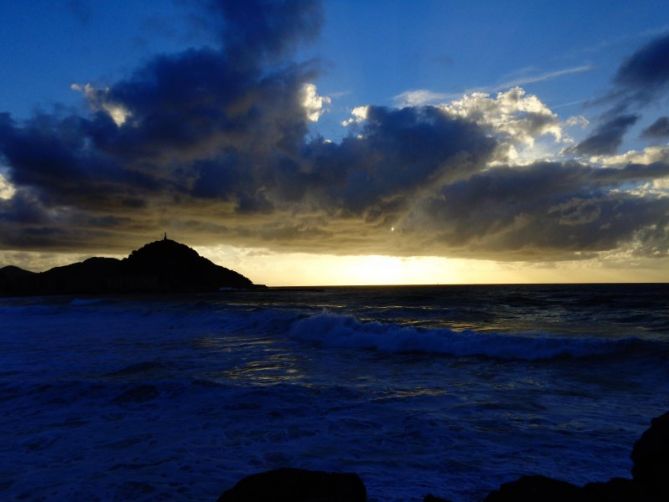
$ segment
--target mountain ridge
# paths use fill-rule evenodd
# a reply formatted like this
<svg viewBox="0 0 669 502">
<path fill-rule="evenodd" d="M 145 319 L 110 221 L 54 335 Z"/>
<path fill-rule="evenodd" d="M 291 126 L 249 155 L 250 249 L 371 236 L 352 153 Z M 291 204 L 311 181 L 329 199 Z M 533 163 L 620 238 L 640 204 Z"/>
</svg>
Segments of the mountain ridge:
<svg viewBox="0 0 669 502">
<path fill-rule="evenodd" d="M 212 292 L 225 288 L 251 289 L 261 287 L 253 284 L 251 280 L 235 271 L 215 264 L 186 245 L 166 238 L 148 243 L 132 252 L 124 259 L 96 257 L 36 273 L 11 265 L 0 268 L 0 296 L 20 296 L 66 294 L 186 293 Z"/>
</svg>

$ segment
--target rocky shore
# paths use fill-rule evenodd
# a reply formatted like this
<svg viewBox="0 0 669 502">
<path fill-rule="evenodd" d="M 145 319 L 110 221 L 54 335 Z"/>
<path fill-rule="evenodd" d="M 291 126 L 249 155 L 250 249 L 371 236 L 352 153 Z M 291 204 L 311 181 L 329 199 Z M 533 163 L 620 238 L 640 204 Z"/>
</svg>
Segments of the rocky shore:
<svg viewBox="0 0 669 502">
<path fill-rule="evenodd" d="M 595 481 L 579 486 L 563 481 L 543 476 L 529 475 L 503 485 L 486 496 L 482 502 L 669 502 L 669 412 L 653 420 L 650 427 L 635 444 L 631 455 L 633 466 L 630 478 L 614 478 L 604 482 Z M 353 473 L 333 473 L 285 468 L 252 475 L 243 479 L 219 497 L 218 502 L 365 502 L 367 498 L 366 488 L 360 477 Z M 424 496 L 423 502 L 448 502 L 447 499 L 430 494 Z"/>
</svg>

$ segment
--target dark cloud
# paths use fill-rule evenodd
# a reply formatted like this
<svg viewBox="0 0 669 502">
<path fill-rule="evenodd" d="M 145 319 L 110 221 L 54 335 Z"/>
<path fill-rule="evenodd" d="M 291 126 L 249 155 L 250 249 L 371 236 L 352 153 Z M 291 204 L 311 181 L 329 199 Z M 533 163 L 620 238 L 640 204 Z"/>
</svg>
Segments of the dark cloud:
<svg viewBox="0 0 669 502">
<path fill-rule="evenodd" d="M 643 130 L 641 137 L 647 139 L 652 139 L 650 140 L 669 138 L 669 117 L 664 116 L 659 118 L 652 124 Z"/>
<path fill-rule="evenodd" d="M 321 6 L 313 1 L 249 1 L 207 2 L 208 13 L 222 40 L 220 47 L 194 49 L 152 59 L 125 78 L 103 89 L 80 86 L 92 109 L 90 114 L 41 113 L 20 124 L 6 114 L 0 114 L 0 158 L 16 191 L 12 198 L 0 201 L 0 246 L 11 249 L 101 250 L 122 252 L 165 230 L 193 244 L 230 244 L 335 253 L 452 254 L 513 259 L 571 258 L 628 245 L 654 255 L 666 248 L 668 201 L 646 190 L 645 185 L 669 175 L 667 164 L 618 168 L 596 168 L 579 164 L 539 163 L 524 167 L 490 166 L 499 161 L 500 137 L 473 122 L 477 117 L 459 118 L 438 107 L 367 107 L 365 120 L 351 127 L 350 134 L 337 143 L 309 135 L 306 85 L 318 78 L 317 62 L 293 62 L 287 57 L 299 44 L 313 37 L 321 23 Z M 575 147 L 578 154 L 594 155 L 614 152 L 637 117 L 622 114 L 602 124 L 591 137 Z M 550 114 L 527 113 L 520 124 L 527 135 L 540 134 L 557 119 Z"/>
<path fill-rule="evenodd" d="M 619 67 L 613 79 L 611 91 L 605 96 L 595 101 L 594 104 L 606 104 L 610 107 L 601 117 L 600 124 L 593 134 L 571 151 L 589 155 L 602 155 L 614 153 L 622 141 L 622 137 L 629 127 L 638 120 L 640 111 L 652 102 L 664 98 L 669 87 L 669 32 L 653 40 L 630 55 Z"/>
<path fill-rule="evenodd" d="M 0 118 L 0 147 L 11 182 L 43 209 L 44 219 L 32 224 L 31 231 L 46 235 L 40 230 L 50 225 L 63 231 L 50 233 L 54 247 L 69 241 L 82 245 L 74 229 L 83 235 L 131 240 L 136 232 L 165 225 L 165 219 L 205 219 L 200 230 L 230 218 L 245 219 L 252 230 L 224 226 L 219 230 L 246 240 L 252 232 L 270 240 L 303 238 L 310 230 L 313 235 L 330 235 L 309 222 L 275 224 L 275 219 L 303 211 L 378 222 L 394 217 L 422 190 L 483 168 L 496 144 L 475 123 L 453 118 L 435 107 L 392 109 L 370 106 L 367 121 L 341 143 L 329 143 L 320 138 L 309 140 L 304 86 L 317 76 L 317 64 L 284 62 L 282 58 L 300 41 L 312 37 L 320 24 L 320 6 L 313 2 L 209 2 L 222 19 L 223 47 L 198 49 L 154 58 L 126 78 L 103 90 L 79 85 L 94 111 L 90 116 L 42 114 L 18 125 L 6 114 Z M 6 209 L 4 221 L 25 224 L 27 219 Z M 5 244 L 22 229 L 5 227 Z M 210 234 L 200 238 L 216 242 L 221 236 Z"/>
<path fill-rule="evenodd" d="M 655 39 L 632 54 L 619 68 L 614 79 L 615 84 L 623 95 L 624 100 L 644 104 L 656 97 L 661 92 L 666 91 L 669 83 L 669 32 Z"/>
<path fill-rule="evenodd" d="M 18 127 L 6 114 L 0 118 L 0 149 L 6 162 L 10 166 L 9 177 L 16 186 L 33 188 L 43 202 L 52 204 L 85 205 L 92 207 L 117 206 L 116 198 L 122 196 L 127 197 L 134 193 L 138 197 L 156 190 L 156 182 L 142 173 L 123 168 L 117 160 L 91 147 L 90 139 L 85 132 L 90 123 L 74 115 L 62 118 L 52 115 L 39 115 Z"/>
<path fill-rule="evenodd" d="M 320 30 L 323 18 L 322 5 L 314 0 L 209 0 L 210 8 L 214 14 L 223 14 L 223 40 L 227 53 L 238 63 L 256 63 L 282 57 L 294 50 L 300 43 L 314 39 Z"/>
<path fill-rule="evenodd" d="M 382 107 L 369 107 L 366 122 L 357 135 L 346 138 L 339 144 L 316 142 L 307 145 L 305 155 L 313 179 L 317 179 L 321 188 L 318 192 L 318 200 L 321 205 L 325 200 L 332 207 L 356 214 L 367 211 L 371 208 L 386 204 L 392 200 L 414 196 L 417 190 L 428 188 L 439 182 L 467 175 L 480 169 L 492 156 L 496 143 L 476 125 L 465 120 L 453 119 L 436 107 L 414 107 L 395 110 Z"/>
<path fill-rule="evenodd" d="M 615 249 L 621 245 L 633 243 L 641 254 L 647 248 L 646 235 L 660 230 L 666 237 L 669 228 L 669 199 L 634 195 L 618 189 L 627 184 L 640 184 L 669 175 L 669 164 L 632 165 L 619 169 L 591 167 L 573 163 L 537 163 L 526 167 L 501 167 L 489 170 L 446 186 L 436 195 L 425 199 L 405 221 L 402 231 L 414 234 L 413 228 L 433 229 L 430 247 L 442 245 L 451 252 L 466 256 L 486 256 L 501 259 L 543 260 L 587 257 L 597 252 Z M 655 238 L 652 244 L 653 254 L 659 247 Z M 669 241 L 664 240 L 663 249 L 666 254 Z"/>
<path fill-rule="evenodd" d="M 96 113 L 89 117 L 41 114 L 22 124 L 15 124 L 7 114 L 0 116 L 0 149 L 10 169 L 9 176 L 14 185 L 31 187 L 47 201 L 92 209 L 106 204 L 107 199 L 152 197 L 158 192 L 180 193 L 189 190 L 198 173 L 192 165 L 225 156 L 227 152 L 252 152 L 253 157 L 296 153 L 308 131 L 303 106 L 303 85 L 317 75 L 313 64 L 289 64 L 266 71 L 262 67 L 246 66 L 242 68 L 227 50 L 201 49 L 156 58 L 139 69 L 131 76 L 104 90 L 81 87 Z M 280 52 L 286 48 L 280 36 L 303 26 L 293 18 L 299 5 L 312 12 L 312 2 L 286 2 L 267 9 L 278 18 L 271 20 L 271 26 L 256 33 L 256 50 L 263 52 L 275 45 Z M 253 7 L 254 2 L 224 2 L 221 8 L 236 15 L 227 24 L 229 31 L 234 21 L 255 24 L 255 19 L 243 9 Z M 236 31 L 245 32 L 245 26 L 237 26 Z"/>
<path fill-rule="evenodd" d="M 239 212 L 252 213 L 297 207 L 337 214 L 355 215 L 374 219 L 398 210 L 417 192 L 445 180 L 467 175 L 481 168 L 493 153 L 496 143 L 475 124 L 450 117 L 435 107 L 408 108 L 397 110 L 380 107 L 369 107 L 367 121 L 356 132 L 338 143 L 327 142 L 319 138 L 302 144 L 299 151 L 283 151 L 276 149 L 260 155 L 257 149 L 228 148 L 221 156 L 192 165 L 197 178 L 190 193 L 193 197 L 216 198 L 236 202 Z"/>
<path fill-rule="evenodd" d="M 622 142 L 624 135 L 630 127 L 634 125 L 640 117 L 637 115 L 630 115 L 629 114 L 615 117 L 600 124 L 591 135 L 577 145 L 572 151 L 584 155 L 606 155 L 615 153 Z"/>
<path fill-rule="evenodd" d="M 184 162 L 209 158 L 221 150 L 230 147 L 243 148 L 293 150 L 298 147 L 307 131 L 305 113 L 301 105 L 302 85 L 316 76 L 316 68 L 311 64 L 287 66 L 270 73 L 264 73 L 258 68 L 240 69 L 225 53 L 205 49 L 189 51 L 175 56 L 163 56 L 152 61 L 128 79 L 118 83 L 107 90 L 97 92 L 94 98 L 100 106 L 116 107 L 129 115 L 121 128 L 106 117 L 99 117 L 89 125 L 89 133 L 101 150 L 137 163 L 143 159 L 154 162 L 159 159 Z"/>
<path fill-rule="evenodd" d="M 49 220 L 46 210 L 42 205 L 40 201 L 25 191 L 18 191 L 11 199 L 5 200 L 0 199 L 0 222 L 11 225 L 17 225 L 46 224 Z"/>
</svg>

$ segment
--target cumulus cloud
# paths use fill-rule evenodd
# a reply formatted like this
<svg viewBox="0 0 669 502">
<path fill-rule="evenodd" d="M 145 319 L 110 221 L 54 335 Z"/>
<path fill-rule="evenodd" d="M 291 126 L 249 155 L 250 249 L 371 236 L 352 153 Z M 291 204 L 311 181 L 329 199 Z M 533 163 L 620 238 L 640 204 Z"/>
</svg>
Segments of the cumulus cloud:
<svg viewBox="0 0 669 502">
<path fill-rule="evenodd" d="M 535 95 L 529 94 L 519 86 L 492 96 L 486 93 L 477 92 L 466 95 L 459 99 L 438 106 L 449 115 L 462 118 L 476 123 L 495 137 L 498 142 L 496 162 L 506 162 L 525 163 L 533 161 L 539 152 L 535 151 L 535 142 L 545 136 L 549 136 L 558 143 L 564 139 L 563 128 L 558 116 Z"/>
<path fill-rule="evenodd" d="M 225 42 L 222 49 L 206 48 L 156 57 L 126 78 L 100 90 L 87 85 L 75 87 L 84 94 L 92 110 L 91 116 L 43 114 L 19 124 L 6 114 L 0 118 L 0 149 L 9 168 L 8 177 L 22 194 L 4 208 L 3 245 L 95 245 L 111 238 L 132 240 L 147 229 L 158 229 L 167 221 L 203 242 L 215 242 L 219 239 L 287 241 L 309 241 L 330 234 L 302 215 L 355 219 L 365 222 L 382 221 L 404 208 L 413 194 L 443 180 L 467 175 L 484 165 L 496 145 L 475 123 L 449 115 L 434 107 L 394 110 L 381 107 L 357 108 L 352 115 L 359 124 L 359 132 L 336 144 L 319 139 L 307 140 L 308 122 L 317 119 L 330 101 L 319 95 L 313 81 L 319 72 L 316 64 L 286 61 L 286 49 L 302 37 L 291 30 L 306 30 L 308 36 L 315 25 L 302 16 L 317 11 L 310 2 L 273 2 L 269 10 L 274 16 L 269 27 L 261 23 L 248 47 L 240 48 L 250 31 L 233 23 L 249 23 L 257 30 L 253 7 L 239 3 L 224 24 Z M 238 65 L 238 51 L 243 51 L 246 65 Z M 23 206 L 34 207 L 36 214 L 26 215 Z M 113 113 L 123 109 L 123 121 Z M 226 2 L 222 12 L 227 16 L 230 5 Z M 276 224 L 291 217 L 291 223 Z M 254 7 L 265 8 L 265 1 Z M 24 238 L 31 233 L 40 237 Z"/>
<path fill-rule="evenodd" d="M 124 78 L 105 87 L 77 85 L 91 109 L 86 114 L 40 113 L 23 122 L 0 113 L 0 159 L 7 168 L 0 179 L 0 198 L 0 247 L 15 250 L 98 250 L 122 253 L 164 230 L 195 245 L 229 244 L 282 250 L 362 254 L 440 254 L 517 259 L 570 259 L 629 246 L 653 256 L 664 252 L 669 198 L 661 184 L 669 170 L 665 157 L 649 155 L 647 163 L 634 156 L 619 164 L 603 160 L 599 165 L 536 161 L 522 154 L 544 138 L 565 143 L 564 122 L 537 97 L 517 87 L 494 95 L 474 93 L 444 104 L 393 108 L 367 105 L 354 108 L 344 123 L 349 133 L 338 143 L 310 135 L 309 126 L 327 110 L 330 100 L 315 88 L 320 69 L 318 61 L 294 61 L 290 52 L 315 36 L 322 21 L 321 6 L 314 1 L 205 1 L 209 20 L 220 30 L 220 45 L 153 57 Z M 614 145 L 629 125 L 622 125 L 608 142 Z M 588 152 L 612 152 L 602 147 Z"/>
<path fill-rule="evenodd" d="M 306 133 L 309 115 L 314 116 L 319 97 L 309 85 L 318 72 L 314 64 L 295 64 L 284 58 L 300 39 L 312 37 L 319 24 L 320 5 L 315 2 L 259 2 L 212 2 L 209 7 L 222 15 L 221 32 L 225 34 L 224 48 L 203 48 L 154 58 L 125 79 L 103 89 L 96 89 L 89 85 L 73 86 L 84 94 L 92 110 L 89 116 L 53 114 L 40 114 L 22 123 L 17 123 L 7 114 L 0 115 L 0 151 L 8 167 L 7 177 L 22 195 L 14 197 L 13 207 L 5 207 L 3 240 L 7 243 L 14 235 L 40 231 L 44 238 L 39 241 L 46 245 L 50 234 L 57 246 L 71 238 L 72 245 L 79 245 L 79 240 L 67 235 L 78 231 L 103 238 L 114 222 L 118 230 L 140 231 L 157 226 L 156 207 L 183 205 L 183 214 L 190 213 L 188 201 L 198 181 L 202 165 L 220 161 L 224 173 L 227 159 L 238 157 L 257 162 L 238 152 L 252 151 L 255 157 L 289 157 L 299 151 Z M 35 208 L 45 208 L 42 219 L 31 219 L 34 229 L 22 228 L 19 207 L 28 197 Z M 12 215 L 16 216 L 16 226 L 11 227 Z M 243 196 L 234 202 L 243 206 Z M 134 225 L 123 224 L 129 217 Z"/>
<path fill-rule="evenodd" d="M 320 117 L 327 111 L 327 107 L 331 104 L 331 98 L 327 96 L 322 96 L 318 95 L 316 86 L 312 83 L 305 83 L 302 88 L 302 106 L 303 106 L 308 120 L 312 122 L 317 122 Z"/>
<path fill-rule="evenodd" d="M 563 125 L 557 115 L 535 95 L 529 94 L 519 86 L 492 95 L 486 92 L 471 92 L 455 98 L 451 96 L 426 90 L 414 90 L 403 93 L 395 97 L 396 104 L 401 107 L 411 107 L 430 104 L 438 107 L 450 116 L 459 118 L 476 123 L 499 142 L 495 161 L 508 162 L 528 162 L 533 160 L 533 149 L 537 140 L 546 136 L 550 137 L 556 142 L 561 142 L 567 139 L 563 131 Z M 364 107 L 353 111 L 352 117 L 342 123 L 346 126 L 360 122 L 364 112 Z"/>
<path fill-rule="evenodd" d="M 82 84 L 73 83 L 70 87 L 73 91 L 81 92 L 85 97 L 89 105 L 93 111 L 98 111 L 103 110 L 107 113 L 117 126 L 122 126 L 131 114 L 129 110 L 125 108 L 122 104 L 113 102 L 108 99 L 108 89 L 95 89 L 90 83 Z"/>
<path fill-rule="evenodd" d="M 11 199 L 14 195 L 16 191 L 12 184 L 0 173 L 0 200 L 6 200 Z"/>
<path fill-rule="evenodd" d="M 525 90 L 519 87 L 515 87 L 507 91 L 499 92 L 494 98 L 485 93 L 472 93 L 450 103 L 442 105 L 442 109 L 451 115 L 468 119 L 482 126 L 489 127 L 519 142 L 531 145 L 539 135 L 552 134 L 556 140 L 560 140 L 562 132 L 558 117 L 535 95 L 528 95 Z"/>
<path fill-rule="evenodd" d="M 352 109 L 351 114 L 349 118 L 341 122 L 342 126 L 346 127 L 352 125 L 361 123 L 367 119 L 369 108 L 368 106 L 357 106 Z"/>
</svg>

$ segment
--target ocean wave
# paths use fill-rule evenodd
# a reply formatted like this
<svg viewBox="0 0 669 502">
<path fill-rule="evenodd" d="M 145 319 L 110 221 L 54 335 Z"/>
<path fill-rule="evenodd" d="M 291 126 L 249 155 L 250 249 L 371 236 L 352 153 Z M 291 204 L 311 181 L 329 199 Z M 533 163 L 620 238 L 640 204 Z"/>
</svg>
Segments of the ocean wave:
<svg viewBox="0 0 669 502">
<path fill-rule="evenodd" d="M 390 317 L 373 312 L 377 320 L 364 321 L 353 315 L 317 309 L 307 304 L 296 308 L 243 307 L 207 302 L 186 303 L 173 301 L 135 302 L 102 301 L 93 305 L 76 297 L 65 303 L 0 305 L 0 315 L 6 328 L 0 331 L 0 340 L 17 344 L 17 333 L 31 332 L 31 343 L 36 343 L 41 330 L 33 330 L 33 322 L 44 325 L 42 316 L 58 314 L 58 322 L 49 324 L 49 329 L 40 343 L 62 340 L 66 344 L 70 339 L 68 333 L 74 329 L 78 332 L 77 343 L 111 343 L 118 339 L 122 344 L 134 339 L 125 326 L 143 325 L 138 342 L 195 339 L 199 345 L 227 350 L 229 344 L 255 343 L 258 337 L 285 337 L 330 348 L 366 349 L 386 353 L 420 353 L 459 357 L 481 357 L 512 360 L 547 360 L 561 358 L 581 358 L 628 354 L 653 354 L 666 355 L 669 351 L 669 344 L 654 337 L 624 337 L 603 335 L 595 336 L 586 332 L 570 335 L 551 333 L 487 332 L 415 325 L 415 311 L 406 316 L 398 308 Z M 137 366 L 127 365 L 117 368 L 109 368 L 109 372 L 156 371 L 165 369 L 149 367 L 146 362 L 154 360 L 149 356 Z M 439 315 L 452 321 L 459 318 L 445 309 L 440 309 Z M 394 322 L 397 318 L 408 321 Z M 58 336 L 62 328 L 63 338 Z"/>
<path fill-rule="evenodd" d="M 646 348 L 656 344 L 633 337 L 616 339 L 584 336 L 561 336 L 545 334 L 522 334 L 484 333 L 471 330 L 456 331 L 446 328 L 418 328 L 388 323 L 372 322 L 362 322 L 353 316 L 324 312 L 294 321 L 288 334 L 294 338 L 331 348 L 357 348 L 389 353 L 418 353 L 437 354 L 462 357 L 482 357 L 533 361 L 561 358 L 581 358 L 608 355 Z"/>
</svg>

